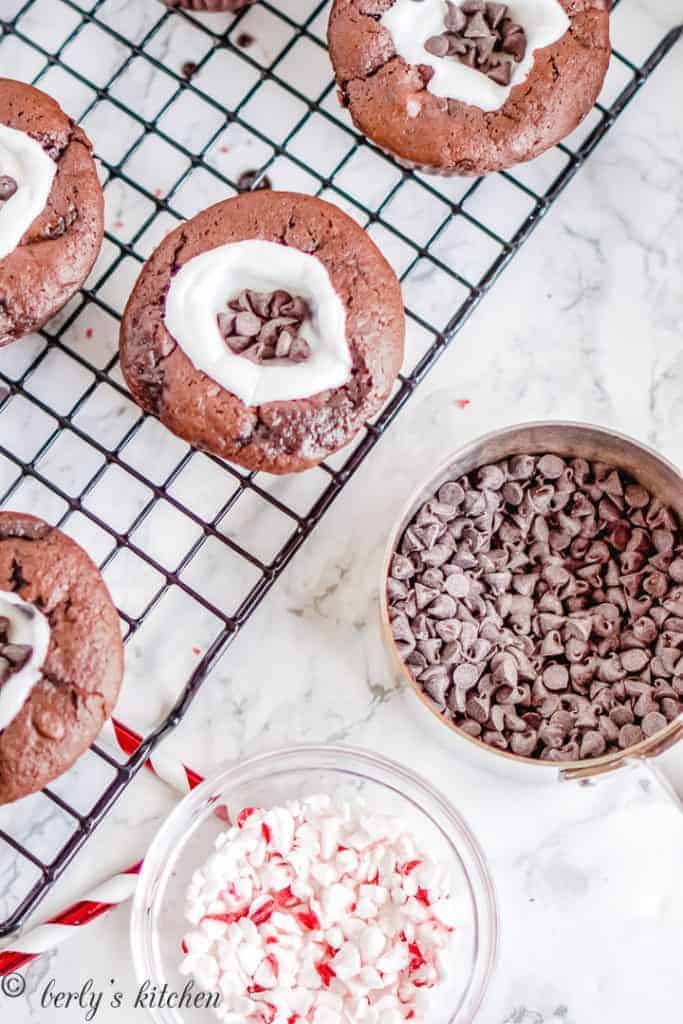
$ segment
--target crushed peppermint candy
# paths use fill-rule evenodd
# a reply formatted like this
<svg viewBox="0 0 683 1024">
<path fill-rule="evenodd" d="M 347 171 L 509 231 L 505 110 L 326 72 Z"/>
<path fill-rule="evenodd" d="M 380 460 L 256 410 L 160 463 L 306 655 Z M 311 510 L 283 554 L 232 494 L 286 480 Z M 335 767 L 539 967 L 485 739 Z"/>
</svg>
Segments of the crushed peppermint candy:
<svg viewBox="0 0 683 1024">
<path fill-rule="evenodd" d="M 192 877 L 185 916 L 193 927 L 182 939 L 181 973 L 192 976 L 206 990 L 222 994 L 215 1015 L 229 1024 L 304 1024 L 393 1024 L 424 1020 L 435 987 L 444 981 L 453 961 L 451 949 L 455 918 L 449 873 L 425 853 L 399 820 L 372 811 L 360 801 L 334 803 L 323 794 L 271 808 L 244 808 L 231 828 L 217 838 L 213 855 Z"/>
</svg>

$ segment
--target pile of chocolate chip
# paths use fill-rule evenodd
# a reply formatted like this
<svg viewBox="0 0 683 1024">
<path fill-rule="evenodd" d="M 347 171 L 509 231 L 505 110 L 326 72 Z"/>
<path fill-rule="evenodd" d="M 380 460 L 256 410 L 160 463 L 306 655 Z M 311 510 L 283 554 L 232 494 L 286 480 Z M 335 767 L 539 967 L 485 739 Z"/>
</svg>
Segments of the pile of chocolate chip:
<svg viewBox="0 0 683 1024">
<path fill-rule="evenodd" d="M 11 624 L 9 618 L 0 615 L 0 686 L 6 682 L 13 674 L 21 670 L 32 656 L 33 648 L 29 645 L 12 643 L 9 636 Z"/>
<path fill-rule="evenodd" d="M 427 39 L 424 45 L 427 52 L 438 57 L 453 57 L 465 64 L 482 72 L 499 85 L 507 86 L 510 82 L 512 73 L 512 62 L 521 62 L 526 54 L 527 41 L 524 29 L 507 15 L 508 5 L 482 0 L 467 0 L 459 6 L 447 0 L 447 10 L 444 20 L 444 31 Z"/>
<path fill-rule="evenodd" d="M 309 344 L 299 333 L 303 322 L 311 316 L 307 302 L 301 296 L 293 296 L 285 290 L 276 290 L 272 292 L 260 292 L 252 290 L 244 290 L 227 304 L 228 312 L 218 314 L 217 320 L 220 331 L 231 351 L 258 363 L 278 358 L 295 363 L 307 360 L 311 354 Z"/>
<path fill-rule="evenodd" d="M 18 186 L 17 180 L 8 175 L 0 175 L 0 203 L 4 203 L 11 198 L 17 192 Z"/>
<path fill-rule="evenodd" d="M 397 649 L 411 673 L 442 714 L 468 734 L 517 755 L 553 761 L 575 761 L 625 749 L 658 732 L 683 711 L 683 535 L 673 512 L 624 472 L 602 462 L 520 454 L 443 484 L 421 508 L 405 531 L 391 563 L 387 587 L 392 631 Z"/>
</svg>

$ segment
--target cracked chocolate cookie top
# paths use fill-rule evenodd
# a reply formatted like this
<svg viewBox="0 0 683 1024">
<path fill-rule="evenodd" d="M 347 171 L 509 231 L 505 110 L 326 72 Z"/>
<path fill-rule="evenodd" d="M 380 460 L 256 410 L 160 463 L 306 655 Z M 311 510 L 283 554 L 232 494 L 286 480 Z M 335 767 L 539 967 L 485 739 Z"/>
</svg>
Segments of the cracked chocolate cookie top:
<svg viewBox="0 0 683 1024">
<path fill-rule="evenodd" d="M 89 274 L 99 251 L 103 233 L 103 199 L 89 142 L 84 134 L 49 96 L 30 85 L 0 77 L 0 348 L 39 328 L 71 298 Z"/>
<path fill-rule="evenodd" d="M 391 268 L 365 232 L 337 207 L 309 196 L 267 190 L 241 195 L 209 208 L 168 235 L 144 267 L 124 313 L 121 330 L 121 364 L 133 396 L 144 409 L 156 415 L 174 433 L 201 448 L 250 468 L 282 474 L 309 468 L 348 442 L 388 396 L 402 362 L 405 325 L 400 286 Z M 240 242 L 266 243 L 265 251 L 292 255 L 304 270 L 312 260 L 327 277 L 343 315 L 342 341 L 350 362 L 339 381 L 282 398 L 248 401 L 217 381 L 207 363 L 199 367 L 201 353 L 190 356 L 169 327 L 167 296 L 174 280 L 200 258 L 213 263 L 213 252 L 225 248 L 238 251 Z M 291 354 L 300 330 L 319 299 L 319 290 L 307 288 L 307 275 L 285 288 L 255 287 L 244 282 L 234 290 L 222 290 L 220 302 L 211 314 L 216 343 L 246 369 L 266 373 L 277 369 L 283 378 L 280 386 L 288 388 L 302 370 L 309 372 L 316 353 L 295 363 Z M 229 343 L 236 338 L 266 341 L 265 359 L 259 365 L 229 351 Z M 276 344 L 289 345 L 289 357 L 269 358 L 274 334 Z M 250 308 L 231 309 L 227 302 Z"/>
<path fill-rule="evenodd" d="M 123 671 L 123 655 L 118 616 L 99 572 L 85 552 L 72 539 L 31 515 L 0 511 L 0 699 L 10 691 L 19 671 L 38 659 L 40 663 L 29 692 L 0 733 L 0 805 L 39 790 L 68 769 L 86 748 L 94 741 L 118 697 Z M 49 626 L 47 641 L 40 630 L 19 630 L 8 609 L 25 614 L 31 611 Z"/>
<path fill-rule="evenodd" d="M 327 35 L 342 104 L 348 107 L 354 123 L 367 136 L 406 165 L 439 174 L 477 175 L 505 168 L 533 158 L 568 135 L 589 112 L 600 90 L 609 60 L 609 0 L 550 0 L 542 5 L 523 0 L 508 5 L 476 0 L 334 0 Z"/>
</svg>

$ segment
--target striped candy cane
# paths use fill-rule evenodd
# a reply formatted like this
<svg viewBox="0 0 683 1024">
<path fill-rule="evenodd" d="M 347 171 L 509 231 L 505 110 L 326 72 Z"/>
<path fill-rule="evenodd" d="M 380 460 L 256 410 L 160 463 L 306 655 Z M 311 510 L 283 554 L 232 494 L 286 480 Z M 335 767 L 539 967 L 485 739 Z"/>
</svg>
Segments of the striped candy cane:
<svg viewBox="0 0 683 1024">
<path fill-rule="evenodd" d="M 12 973 L 78 933 L 78 929 L 87 925 L 133 896 L 143 861 L 140 861 L 96 887 L 81 900 L 69 906 L 43 924 L 37 926 L 13 941 L 14 947 L 0 951 L 0 977 Z M 144 764 L 151 772 L 183 796 L 204 781 L 203 777 L 177 760 L 156 751 Z M 127 756 L 131 756 L 139 747 L 143 737 L 112 718 L 101 734 L 112 741 Z M 228 821 L 227 808 L 219 806 L 215 813 L 223 820 Z"/>
<path fill-rule="evenodd" d="M 201 775 L 176 758 L 171 757 L 158 750 L 153 753 L 144 764 L 146 768 L 178 793 L 185 795 L 205 780 Z M 142 737 L 131 729 L 114 718 L 106 723 L 101 735 L 109 737 L 126 756 L 131 756 L 137 749 L 142 741 Z M 215 812 L 217 817 L 225 821 L 229 820 L 225 806 L 219 805 Z"/>
<path fill-rule="evenodd" d="M 97 886 L 82 899 L 40 925 L 32 929 L 16 941 L 17 948 L 0 951 L 0 977 L 12 973 L 73 936 L 79 929 L 90 924 L 103 914 L 132 898 L 143 861 L 139 862 Z"/>
<path fill-rule="evenodd" d="M 185 794 L 193 789 L 203 781 L 203 777 L 180 761 L 165 754 L 160 750 L 156 750 L 145 763 L 147 769 L 179 793 Z M 131 729 L 115 719 L 107 720 L 100 735 L 111 741 L 129 758 L 138 748 L 142 741 L 142 737 Z"/>
</svg>

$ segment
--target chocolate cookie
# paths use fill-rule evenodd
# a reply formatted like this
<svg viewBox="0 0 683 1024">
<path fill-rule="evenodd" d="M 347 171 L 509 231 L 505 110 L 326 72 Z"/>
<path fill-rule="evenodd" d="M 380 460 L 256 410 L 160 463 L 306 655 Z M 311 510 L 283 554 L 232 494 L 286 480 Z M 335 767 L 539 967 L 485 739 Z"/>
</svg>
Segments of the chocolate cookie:
<svg viewBox="0 0 683 1024">
<path fill-rule="evenodd" d="M 121 325 L 121 364 L 131 392 L 140 405 L 186 441 L 250 469 L 281 473 L 307 469 L 347 443 L 386 399 L 401 365 L 405 327 L 400 287 L 395 274 L 365 232 L 336 207 L 312 197 L 283 192 L 259 191 L 236 197 L 209 208 L 168 235 L 145 265 L 128 303 Z"/>
<path fill-rule="evenodd" d="M 68 769 L 97 736 L 117 699 L 123 675 L 123 652 L 117 613 L 99 572 L 86 553 L 69 537 L 31 515 L 0 511 L 0 737 L 0 805 L 39 790 Z"/>
<path fill-rule="evenodd" d="M 338 84 L 340 103 L 348 107 L 354 122 L 363 133 L 405 165 L 440 174 L 477 175 L 506 168 L 535 157 L 568 135 L 589 112 L 600 90 L 609 61 L 609 0 L 549 0 L 542 6 L 521 0 L 510 10 L 506 4 L 467 0 L 460 4 L 437 0 L 335 0 L 329 21 L 328 42 Z"/>
<path fill-rule="evenodd" d="M 64 306 L 86 279 L 99 252 L 103 234 L 103 198 L 88 138 L 48 95 L 26 84 L 0 77 L 0 348 L 39 328 Z"/>
</svg>

